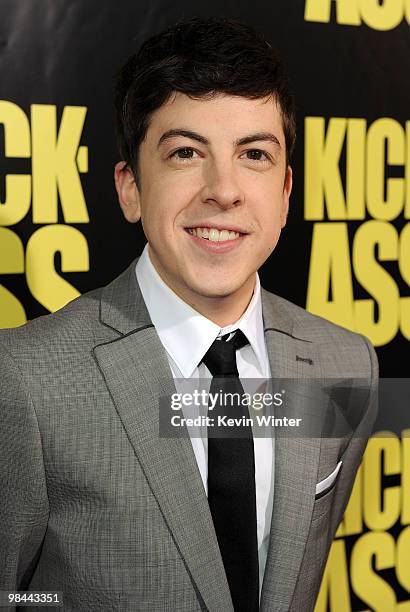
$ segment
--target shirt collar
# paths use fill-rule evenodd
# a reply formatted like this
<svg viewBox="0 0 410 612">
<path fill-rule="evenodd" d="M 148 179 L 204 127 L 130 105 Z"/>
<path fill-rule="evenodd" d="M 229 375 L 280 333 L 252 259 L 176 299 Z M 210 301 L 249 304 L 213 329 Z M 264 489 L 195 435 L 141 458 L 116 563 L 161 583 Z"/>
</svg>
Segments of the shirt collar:
<svg viewBox="0 0 410 612">
<path fill-rule="evenodd" d="M 246 336 L 258 360 L 259 368 L 263 373 L 264 366 L 265 347 L 259 277 L 257 273 L 253 296 L 245 312 L 236 322 L 222 328 L 202 315 L 185 302 L 166 285 L 157 272 L 150 259 L 148 251 L 148 245 L 146 245 L 136 265 L 135 271 L 138 283 L 152 322 L 164 347 L 185 378 L 191 377 L 196 368 L 213 342 L 219 335 L 223 335 L 239 328 Z"/>
</svg>

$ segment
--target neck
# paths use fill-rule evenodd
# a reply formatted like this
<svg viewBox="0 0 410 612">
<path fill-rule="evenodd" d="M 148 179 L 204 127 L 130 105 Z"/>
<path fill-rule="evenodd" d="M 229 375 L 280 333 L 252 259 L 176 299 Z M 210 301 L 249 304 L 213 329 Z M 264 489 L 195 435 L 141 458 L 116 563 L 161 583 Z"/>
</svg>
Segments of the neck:
<svg viewBox="0 0 410 612">
<path fill-rule="evenodd" d="M 177 294 L 182 299 L 198 312 L 202 315 L 216 324 L 221 328 L 234 323 L 244 314 L 252 298 L 255 284 L 255 279 L 253 278 L 234 293 L 227 296 L 219 297 L 193 296 L 188 294 L 182 295 L 173 289 Z"/>
</svg>

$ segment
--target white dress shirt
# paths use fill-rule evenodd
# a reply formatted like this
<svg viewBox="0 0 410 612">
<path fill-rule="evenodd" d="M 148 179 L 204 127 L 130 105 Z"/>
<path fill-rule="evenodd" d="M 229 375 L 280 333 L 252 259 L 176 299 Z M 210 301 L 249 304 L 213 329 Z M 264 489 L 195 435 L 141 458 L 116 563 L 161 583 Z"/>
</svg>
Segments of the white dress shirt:
<svg viewBox="0 0 410 612">
<path fill-rule="evenodd" d="M 212 379 L 209 370 L 201 360 L 216 338 L 239 328 L 246 336 L 250 343 L 237 351 L 237 368 L 241 379 L 266 379 L 270 377 L 270 367 L 265 343 L 260 292 L 260 282 L 257 272 L 253 296 L 245 312 L 236 322 L 222 328 L 202 315 L 185 302 L 166 285 L 157 272 L 149 257 L 148 245 L 146 245 L 136 265 L 136 275 L 149 315 L 167 355 L 177 392 L 186 392 L 183 388 L 184 379 Z M 274 464 L 274 439 L 270 436 L 254 438 L 257 529 L 259 572 L 259 596 L 261 591 L 268 549 L 273 502 Z M 206 494 L 207 492 L 207 436 L 193 436 L 190 430 L 191 441 Z"/>
</svg>

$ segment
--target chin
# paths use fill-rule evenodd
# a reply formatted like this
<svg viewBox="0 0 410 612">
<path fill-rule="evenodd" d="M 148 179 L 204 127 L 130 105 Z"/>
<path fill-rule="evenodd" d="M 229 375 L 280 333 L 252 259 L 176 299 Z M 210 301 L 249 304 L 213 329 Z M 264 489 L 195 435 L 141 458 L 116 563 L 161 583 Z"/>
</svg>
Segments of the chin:
<svg viewBox="0 0 410 612">
<path fill-rule="evenodd" d="M 199 287 L 191 286 L 191 290 L 196 293 L 204 297 L 211 298 L 222 298 L 227 297 L 237 292 L 242 286 L 237 284 L 233 285 L 232 283 L 221 283 L 219 284 L 214 284 L 213 286 Z"/>
</svg>

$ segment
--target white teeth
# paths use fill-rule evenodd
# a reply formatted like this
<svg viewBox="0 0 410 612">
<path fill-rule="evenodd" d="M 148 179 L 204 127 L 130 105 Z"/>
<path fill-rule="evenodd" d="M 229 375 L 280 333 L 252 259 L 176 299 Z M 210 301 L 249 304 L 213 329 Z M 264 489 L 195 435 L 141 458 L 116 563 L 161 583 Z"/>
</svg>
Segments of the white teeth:
<svg viewBox="0 0 410 612">
<path fill-rule="evenodd" d="M 209 231 L 209 240 L 212 241 L 216 242 L 219 241 L 219 237 L 220 233 L 217 229 L 211 228 Z"/>
<path fill-rule="evenodd" d="M 232 231 L 226 230 L 219 230 L 215 228 L 203 228 L 199 227 L 197 228 L 189 228 L 188 230 L 192 235 L 215 242 L 220 242 L 229 240 L 233 240 L 239 237 L 240 233 Z"/>
</svg>

